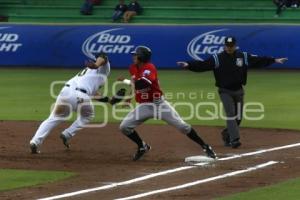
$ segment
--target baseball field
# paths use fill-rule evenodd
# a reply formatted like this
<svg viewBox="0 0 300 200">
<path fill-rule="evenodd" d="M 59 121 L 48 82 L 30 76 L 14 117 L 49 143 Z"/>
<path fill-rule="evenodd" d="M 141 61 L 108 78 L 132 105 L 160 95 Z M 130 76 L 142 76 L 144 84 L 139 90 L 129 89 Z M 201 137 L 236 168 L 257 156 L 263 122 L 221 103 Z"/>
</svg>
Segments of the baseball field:
<svg viewBox="0 0 300 200">
<path fill-rule="evenodd" d="M 151 120 L 137 129 L 145 140 L 152 146 L 152 150 L 140 161 L 134 162 L 130 159 L 137 147 L 119 132 L 118 125 L 130 108 L 119 105 L 114 107 L 98 103 L 96 107 L 96 116 L 92 124 L 108 123 L 103 127 L 82 129 L 71 141 L 71 148 L 66 151 L 58 136 L 72 121 L 75 116 L 55 129 L 45 141 L 41 149 L 41 154 L 35 155 L 30 154 L 29 141 L 42 121 L 48 117 L 51 106 L 55 101 L 50 92 L 51 86 L 55 81 L 67 81 L 80 70 L 56 69 L 17 69 L 1 68 L 0 72 L 1 96 L 0 128 L 1 132 L 0 159 L 0 199 L 159 199 L 224 199 L 228 200 L 243 199 L 300 199 L 300 159 L 299 155 L 300 137 L 299 71 L 265 70 L 249 72 L 245 99 L 249 106 L 241 130 L 242 148 L 234 149 L 223 146 L 220 133 L 225 124 L 222 118 L 222 109 L 211 72 L 199 73 L 177 70 L 167 71 L 161 70 L 159 74 L 160 82 L 166 97 L 176 109 L 201 135 L 215 149 L 219 159 L 213 162 L 196 165 L 184 162 L 185 157 L 202 154 L 202 150 L 172 127 L 157 120 Z M 128 76 L 128 71 L 112 69 L 112 73 L 103 92 L 111 96 L 114 81 L 120 76 Z M 57 95 L 63 84 L 53 86 L 53 91 Z"/>
</svg>

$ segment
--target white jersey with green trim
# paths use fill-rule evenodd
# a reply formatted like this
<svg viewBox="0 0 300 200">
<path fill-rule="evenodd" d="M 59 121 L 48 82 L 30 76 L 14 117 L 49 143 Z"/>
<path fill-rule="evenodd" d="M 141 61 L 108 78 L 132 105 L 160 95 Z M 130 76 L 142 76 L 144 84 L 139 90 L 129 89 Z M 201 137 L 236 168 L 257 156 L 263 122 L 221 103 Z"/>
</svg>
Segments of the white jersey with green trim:
<svg viewBox="0 0 300 200">
<path fill-rule="evenodd" d="M 107 63 L 103 65 L 96 69 L 85 68 L 85 69 L 78 74 L 77 75 L 75 79 L 77 89 L 85 90 L 89 96 L 97 95 L 96 94 L 99 88 L 105 84 L 108 76 L 109 76 L 110 72 L 110 65 L 109 60 Z"/>
</svg>

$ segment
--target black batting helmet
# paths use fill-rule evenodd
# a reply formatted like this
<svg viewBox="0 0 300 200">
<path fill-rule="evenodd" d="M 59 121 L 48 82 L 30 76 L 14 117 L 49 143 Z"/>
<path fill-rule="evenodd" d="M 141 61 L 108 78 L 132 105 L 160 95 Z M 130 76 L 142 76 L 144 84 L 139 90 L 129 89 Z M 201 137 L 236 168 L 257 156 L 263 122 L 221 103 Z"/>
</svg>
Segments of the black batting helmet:
<svg viewBox="0 0 300 200">
<path fill-rule="evenodd" d="M 134 51 L 133 51 L 130 53 L 136 55 L 139 61 L 143 62 L 147 62 L 151 60 L 151 56 L 152 54 L 151 49 L 145 46 L 137 46 Z"/>
</svg>

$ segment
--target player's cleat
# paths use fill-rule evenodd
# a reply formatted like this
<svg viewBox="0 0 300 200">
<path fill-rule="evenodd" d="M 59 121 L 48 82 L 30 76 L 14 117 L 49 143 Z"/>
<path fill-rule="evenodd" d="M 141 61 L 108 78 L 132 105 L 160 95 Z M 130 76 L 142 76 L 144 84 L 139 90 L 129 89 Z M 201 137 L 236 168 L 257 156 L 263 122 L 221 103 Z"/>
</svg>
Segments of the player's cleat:
<svg viewBox="0 0 300 200">
<path fill-rule="evenodd" d="M 65 147 L 69 149 L 70 147 L 70 145 L 69 145 L 67 137 L 63 134 L 61 134 L 60 137 Z"/>
<path fill-rule="evenodd" d="M 208 157 L 216 159 L 215 158 L 217 157 L 215 152 L 213 150 L 211 146 L 207 145 L 206 144 L 204 148 L 203 149 L 203 150 L 207 155 Z"/>
<path fill-rule="evenodd" d="M 231 147 L 235 149 L 236 148 L 240 147 L 242 143 L 238 140 L 234 140 L 236 141 L 231 142 Z"/>
<path fill-rule="evenodd" d="M 32 143 L 30 145 L 31 153 L 34 154 L 38 154 L 41 152 L 37 150 L 39 149 L 38 148 L 36 144 Z"/>
<path fill-rule="evenodd" d="M 133 158 L 133 161 L 137 161 L 138 160 L 147 152 L 151 149 L 151 146 L 145 143 L 144 143 L 143 147 L 139 148 L 138 149 Z"/>
</svg>

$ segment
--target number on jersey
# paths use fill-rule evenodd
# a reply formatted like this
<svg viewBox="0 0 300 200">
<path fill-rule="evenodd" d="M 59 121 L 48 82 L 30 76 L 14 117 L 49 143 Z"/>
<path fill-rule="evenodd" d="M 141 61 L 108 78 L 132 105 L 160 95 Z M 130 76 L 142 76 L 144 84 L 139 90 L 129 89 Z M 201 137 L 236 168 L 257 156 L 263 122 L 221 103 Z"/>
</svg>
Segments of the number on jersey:
<svg viewBox="0 0 300 200">
<path fill-rule="evenodd" d="M 81 76 L 85 75 L 88 69 L 89 68 L 85 68 L 85 69 L 78 73 L 77 76 Z"/>
</svg>

